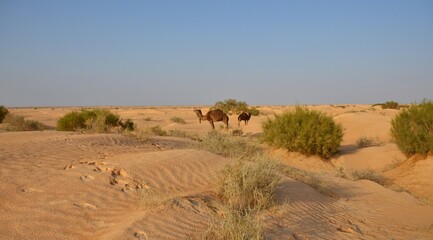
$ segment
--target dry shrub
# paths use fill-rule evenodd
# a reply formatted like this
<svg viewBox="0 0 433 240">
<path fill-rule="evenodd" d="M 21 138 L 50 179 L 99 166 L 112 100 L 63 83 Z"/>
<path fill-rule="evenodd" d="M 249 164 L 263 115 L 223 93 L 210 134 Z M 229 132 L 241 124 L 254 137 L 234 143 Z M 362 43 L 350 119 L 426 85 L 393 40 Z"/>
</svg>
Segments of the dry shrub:
<svg viewBox="0 0 433 240">
<path fill-rule="evenodd" d="M 262 158 L 255 163 L 237 159 L 233 165 L 227 165 L 220 173 L 218 179 L 219 190 L 218 193 L 225 205 L 229 208 L 242 213 L 247 213 L 253 211 L 258 211 L 274 205 L 274 191 L 281 178 L 276 173 L 278 164 L 272 160 Z"/>
<path fill-rule="evenodd" d="M 5 123 L 5 130 L 8 131 L 40 131 L 45 130 L 50 128 L 46 125 L 34 120 L 26 120 L 24 117 L 15 115 L 9 113 L 9 114 L 6 115 L 4 121 L 3 119 L 3 123 Z"/>
<path fill-rule="evenodd" d="M 363 179 L 372 181 L 384 186 L 385 186 L 387 182 L 386 178 L 382 175 L 378 173 L 371 169 L 365 169 L 363 170 L 357 170 L 352 172 L 352 176 L 354 180 L 359 180 Z"/>
<path fill-rule="evenodd" d="M 256 219 L 255 215 L 250 213 L 244 214 L 238 211 L 220 206 L 220 211 L 224 213 L 220 220 L 212 224 L 209 228 L 205 233 L 202 239 L 211 240 L 217 239 L 234 240 L 255 240 L 264 239 L 264 234 L 260 222 Z"/>
</svg>

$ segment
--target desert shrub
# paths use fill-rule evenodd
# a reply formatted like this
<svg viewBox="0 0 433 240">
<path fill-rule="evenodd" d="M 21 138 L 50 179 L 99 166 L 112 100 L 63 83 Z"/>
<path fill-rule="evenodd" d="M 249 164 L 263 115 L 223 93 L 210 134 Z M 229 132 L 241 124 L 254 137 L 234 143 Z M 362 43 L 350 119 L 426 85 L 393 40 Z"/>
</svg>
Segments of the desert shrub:
<svg viewBox="0 0 433 240">
<path fill-rule="evenodd" d="M 49 127 L 37 121 L 33 120 L 27 120 L 23 117 L 22 116 L 18 116 L 8 113 L 10 114 L 7 114 L 3 122 L 7 124 L 6 129 L 8 131 L 39 131 L 48 129 Z"/>
<path fill-rule="evenodd" d="M 379 146 L 380 144 L 380 142 L 376 139 L 369 137 L 360 137 L 356 142 L 359 148 L 363 148 L 375 146 Z"/>
<path fill-rule="evenodd" d="M 164 130 L 159 126 L 153 126 L 155 127 L 151 127 L 147 129 L 150 133 L 154 135 L 163 136 L 167 135 L 167 132 Z"/>
<path fill-rule="evenodd" d="M 68 113 L 62 117 L 57 121 L 57 129 L 60 131 L 75 131 L 79 129 L 85 128 L 86 126 L 84 117 L 79 113 L 81 112 L 74 111 L 69 113 Z"/>
<path fill-rule="evenodd" d="M 251 108 L 249 108 L 247 103 L 242 101 L 238 101 L 234 99 L 226 99 L 228 100 L 220 101 L 216 102 L 212 108 L 213 109 L 219 109 L 226 113 L 227 114 L 239 114 L 244 111 L 246 112 L 250 112 L 253 116 L 258 116 L 260 112 L 255 107 Z"/>
<path fill-rule="evenodd" d="M 308 155 L 317 155 L 324 158 L 329 158 L 338 153 L 338 149 L 342 140 L 343 132 L 341 125 L 335 123 L 332 117 L 326 115 L 318 111 L 305 109 L 307 108 L 296 107 L 294 111 L 290 112 L 286 112 L 280 115 L 275 115 L 275 119 L 269 119 L 263 123 L 263 141 L 276 147 L 285 148 L 291 151 L 299 152 Z"/>
<path fill-rule="evenodd" d="M 185 120 L 179 117 L 173 117 L 169 120 L 171 120 L 171 122 L 176 123 L 184 124 L 187 122 Z"/>
<path fill-rule="evenodd" d="M 119 126 L 120 122 L 120 118 L 118 114 L 111 113 L 109 110 L 104 109 L 86 110 L 84 109 L 79 112 L 75 111 L 68 113 L 59 119 L 57 123 L 57 129 L 61 131 L 68 131 L 87 130 L 93 132 L 102 133 L 109 132 L 113 128 Z"/>
<path fill-rule="evenodd" d="M 433 153 L 433 102 L 425 100 L 420 104 L 415 104 L 406 109 L 405 109 L 394 118 L 391 123 L 391 134 L 397 145 L 402 152 L 408 156 L 411 156 L 415 154 L 420 154 L 424 155 Z"/>
<path fill-rule="evenodd" d="M 203 149 L 223 156 L 228 157 L 243 159 L 247 158 L 251 159 L 257 156 L 260 151 L 259 146 L 253 142 L 247 140 L 239 137 L 234 137 L 227 134 L 216 132 L 218 131 L 210 131 L 202 140 L 199 145 L 198 144 L 199 149 Z"/>
<path fill-rule="evenodd" d="M 131 119 L 127 119 L 124 123 L 121 120 L 119 123 L 123 130 L 133 131 L 135 129 L 135 125 L 133 121 Z"/>
<path fill-rule="evenodd" d="M 382 109 L 399 109 L 399 103 L 394 101 L 388 101 L 382 104 L 381 105 Z"/>
<path fill-rule="evenodd" d="M 8 109 L 3 106 L 0 106 L 0 123 L 2 123 L 4 119 L 9 112 Z"/>
<path fill-rule="evenodd" d="M 219 189 L 218 194 L 227 207 L 245 214 L 254 211 L 258 211 L 274 204 L 274 191 L 280 179 L 276 172 L 277 170 L 277 166 L 276 162 L 262 157 L 259 161 L 252 163 L 244 160 L 236 159 L 234 165 L 226 165 L 221 171 L 218 176 L 218 183 Z"/>
<path fill-rule="evenodd" d="M 264 239 L 264 233 L 260 223 L 257 219 L 254 214 L 244 214 L 232 209 L 222 207 L 220 211 L 224 212 L 224 216 L 219 218 L 219 221 L 210 226 L 210 227 L 205 233 L 202 239 L 209 240 L 219 239 L 234 240 L 257 240 Z"/>
<path fill-rule="evenodd" d="M 381 185 L 385 185 L 386 183 L 386 178 L 382 175 L 378 173 L 371 169 L 365 169 L 363 170 L 357 170 L 352 172 L 352 178 L 355 180 L 359 180 L 363 179 L 373 181 Z"/>
</svg>

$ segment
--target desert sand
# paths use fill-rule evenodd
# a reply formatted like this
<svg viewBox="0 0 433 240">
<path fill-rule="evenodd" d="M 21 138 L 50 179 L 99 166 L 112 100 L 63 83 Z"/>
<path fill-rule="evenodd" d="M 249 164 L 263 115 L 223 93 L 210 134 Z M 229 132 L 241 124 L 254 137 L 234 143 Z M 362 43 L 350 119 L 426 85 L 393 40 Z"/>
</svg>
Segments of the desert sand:
<svg viewBox="0 0 433 240">
<path fill-rule="evenodd" d="M 209 221 L 215 217 L 215 212 L 209 207 L 212 196 L 216 189 L 215 176 L 221 168 L 234 160 L 193 147 L 194 140 L 180 137 L 164 136 L 153 136 L 150 140 L 142 141 L 119 134 L 92 134 L 47 130 L 30 132 L 0 132 L 0 239 L 198 239 L 208 227 Z M 368 105 L 319 105 L 307 107 L 329 113 L 344 129 L 344 136 L 339 155 L 326 161 L 313 156 L 309 157 L 279 149 L 266 148 L 266 152 L 286 165 L 319 174 L 329 194 L 320 193 L 310 186 L 285 176 L 276 190 L 277 204 L 260 215 L 267 239 L 433 239 L 433 157 L 422 158 L 416 157 L 408 158 L 401 153 L 390 137 L 390 121 L 400 110 L 386 110 Z M 209 123 L 199 122 L 192 109 L 201 108 L 205 113 L 209 106 L 157 106 L 153 107 L 106 107 L 125 119 L 130 118 L 141 128 L 160 126 L 164 131 L 177 130 L 201 137 L 211 130 Z M 81 107 L 39 107 L 35 108 L 9 108 L 10 112 L 55 127 L 57 119 L 67 113 Z M 295 106 L 259 106 L 261 116 L 253 116 L 248 125 L 241 124 L 242 138 L 258 138 L 262 131 L 262 121 Z M 351 171 L 370 169 L 385 176 L 390 184 L 384 186 L 369 180 L 351 180 Z M 375 139 L 376 146 L 360 148 L 356 141 L 363 137 Z M 237 116 L 230 115 L 230 132 L 237 129 Z M 186 120 L 185 124 L 170 122 L 171 117 L 178 117 Z M 222 123 L 216 123 L 216 131 L 226 132 L 222 129 Z"/>
</svg>

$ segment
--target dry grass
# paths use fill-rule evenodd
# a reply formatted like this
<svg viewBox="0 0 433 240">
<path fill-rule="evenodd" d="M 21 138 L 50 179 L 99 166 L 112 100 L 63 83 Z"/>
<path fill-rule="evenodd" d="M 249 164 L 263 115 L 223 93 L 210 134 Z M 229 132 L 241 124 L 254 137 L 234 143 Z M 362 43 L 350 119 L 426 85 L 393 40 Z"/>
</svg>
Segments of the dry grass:
<svg viewBox="0 0 433 240">
<path fill-rule="evenodd" d="M 384 186 L 386 185 L 387 181 L 387 179 L 382 175 L 378 173 L 371 169 L 366 169 L 362 170 L 357 170 L 353 172 L 352 173 L 352 178 L 355 180 L 359 180 L 363 179 L 372 181 Z"/>
</svg>

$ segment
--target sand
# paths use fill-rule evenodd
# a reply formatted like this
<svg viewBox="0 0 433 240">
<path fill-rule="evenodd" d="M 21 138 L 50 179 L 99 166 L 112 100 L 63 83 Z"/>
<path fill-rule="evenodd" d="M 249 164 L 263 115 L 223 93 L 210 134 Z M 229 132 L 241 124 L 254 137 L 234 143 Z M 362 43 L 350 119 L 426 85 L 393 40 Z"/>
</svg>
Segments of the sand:
<svg viewBox="0 0 433 240">
<path fill-rule="evenodd" d="M 118 134 L 98 134 L 63 132 L 48 130 L 31 132 L 0 132 L 0 239 L 199 239 L 211 220 L 216 216 L 210 203 L 216 189 L 215 177 L 219 170 L 233 160 L 206 151 L 195 149 L 193 140 L 180 137 L 153 137 L 145 142 Z M 433 239 L 433 158 L 406 158 L 392 141 L 390 134 L 390 122 L 399 110 L 385 110 L 369 105 L 320 105 L 308 107 L 328 113 L 344 127 L 344 137 L 339 155 L 328 161 L 283 150 L 267 148 L 268 153 L 285 164 L 320 175 L 329 194 L 321 193 L 306 184 L 287 177 L 283 178 L 276 191 L 277 204 L 260 215 L 267 239 Z M 159 126 L 166 131 L 177 130 L 196 136 L 203 136 L 211 129 L 208 122 L 199 122 L 192 109 L 199 107 L 206 113 L 207 106 L 158 106 L 152 107 L 106 107 L 119 114 L 123 119 L 130 118 L 141 128 Z M 36 108 L 9 108 L 10 112 L 54 127 L 58 118 L 81 107 L 40 107 Z M 293 109 L 293 106 L 258 106 L 263 115 L 252 117 L 247 126 L 242 122 L 240 127 L 245 138 L 260 136 L 262 122 L 278 113 Z M 371 169 L 388 178 L 388 185 L 384 186 L 368 180 L 351 180 L 351 172 L 365 169 Z M 361 137 L 374 138 L 377 144 L 371 147 L 359 148 L 356 142 Z M 237 130 L 237 116 L 230 115 L 230 131 Z M 172 116 L 186 120 L 185 124 L 171 122 Z M 217 131 L 224 132 L 222 123 L 216 123 Z"/>
</svg>

